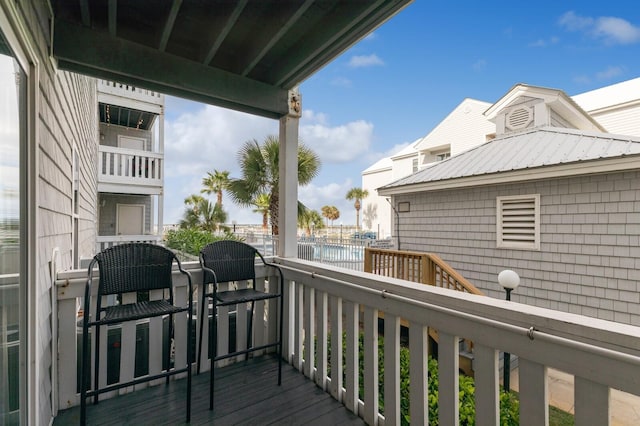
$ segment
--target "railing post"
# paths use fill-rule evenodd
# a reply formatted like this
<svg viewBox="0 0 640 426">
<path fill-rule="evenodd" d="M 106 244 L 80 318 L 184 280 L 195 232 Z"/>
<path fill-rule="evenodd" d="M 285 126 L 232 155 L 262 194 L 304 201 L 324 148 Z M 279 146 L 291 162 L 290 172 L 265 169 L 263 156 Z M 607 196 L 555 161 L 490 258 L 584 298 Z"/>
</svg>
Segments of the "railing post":
<svg viewBox="0 0 640 426">
<path fill-rule="evenodd" d="M 366 247 L 364 253 L 364 272 L 372 273 L 373 272 L 372 263 L 372 258 L 373 254 L 371 249 L 368 247 Z"/>
</svg>

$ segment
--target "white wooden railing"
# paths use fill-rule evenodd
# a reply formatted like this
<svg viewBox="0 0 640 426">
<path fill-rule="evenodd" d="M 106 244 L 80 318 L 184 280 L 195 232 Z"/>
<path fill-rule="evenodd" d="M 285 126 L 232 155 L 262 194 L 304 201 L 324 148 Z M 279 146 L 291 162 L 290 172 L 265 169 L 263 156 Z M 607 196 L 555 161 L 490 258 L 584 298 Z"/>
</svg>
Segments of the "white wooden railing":
<svg viewBox="0 0 640 426">
<path fill-rule="evenodd" d="M 132 185 L 140 185 L 158 187 L 162 187 L 163 161 L 165 156 L 161 153 L 157 153 L 148 151 L 128 149 L 102 145 L 99 146 L 98 179 L 98 183 L 106 183 Z"/>
<path fill-rule="evenodd" d="M 428 424 L 427 388 L 428 326 L 439 331 L 439 424 L 458 424 L 458 338 L 470 338 L 475 344 L 476 423 L 481 426 L 499 424 L 499 351 L 506 351 L 519 357 L 520 425 L 548 425 L 547 368 L 553 368 L 575 375 L 575 424 L 609 424 L 610 411 L 609 396 L 612 388 L 640 396 L 640 328 L 636 327 L 469 294 L 293 259 L 276 259 L 285 271 L 284 352 L 286 360 L 368 423 L 391 425 L 400 424 L 400 381 L 399 362 L 400 318 L 409 321 L 410 380 L 410 415 L 413 424 Z M 76 298 L 81 297 L 86 274 L 83 270 L 57 274 L 60 361 L 58 382 L 61 408 L 77 404 L 76 381 Z M 384 416 L 378 411 L 378 312 L 384 312 Z M 262 328 L 256 323 L 254 341 L 259 342 L 276 332 L 275 310 L 272 306 L 260 307 L 255 318 L 265 318 Z M 358 397 L 358 334 L 364 332 L 364 399 Z M 122 327 L 122 352 L 135 347 L 135 333 Z M 224 352 L 227 336 L 224 311 L 220 313 L 219 348 Z M 194 284 L 200 283 L 201 272 L 196 262 L 184 265 L 193 274 Z M 150 324 L 150 339 L 159 345 L 160 325 Z M 176 342 L 176 358 L 184 351 L 185 338 Z M 132 368 L 120 368 L 122 380 L 131 376 Z M 236 341 L 243 342 L 242 330 L 247 330 L 238 323 Z M 182 290 L 181 299 L 185 301 L 184 280 L 176 274 Z M 346 336 L 346 357 L 342 356 L 343 332 Z M 150 350 L 150 365 L 161 361 L 152 359 L 157 351 Z M 331 339 L 332 357 L 327 354 L 327 339 Z M 261 285 L 265 284 L 265 270 L 259 271 Z M 318 342 L 316 351 L 303 349 L 314 347 L 314 341 Z M 344 370 L 346 380 L 338 373 Z"/>
<path fill-rule="evenodd" d="M 164 95 L 157 92 L 130 85 L 108 80 L 102 80 L 98 80 L 98 91 L 111 94 L 158 104 L 162 105 L 164 101 Z"/>
<path fill-rule="evenodd" d="M 96 253 L 113 246 L 125 243 L 134 242 L 142 242 L 156 244 L 162 240 L 162 236 L 158 235 L 114 235 L 110 236 L 98 236 L 96 239 Z"/>
</svg>

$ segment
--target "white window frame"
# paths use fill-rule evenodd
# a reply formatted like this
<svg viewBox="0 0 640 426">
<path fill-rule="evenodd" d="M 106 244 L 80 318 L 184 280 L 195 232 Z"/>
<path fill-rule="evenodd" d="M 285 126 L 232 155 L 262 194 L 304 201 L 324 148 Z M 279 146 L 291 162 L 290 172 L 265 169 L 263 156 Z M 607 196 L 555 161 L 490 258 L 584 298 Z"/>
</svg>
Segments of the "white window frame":
<svg viewBox="0 0 640 426">
<path fill-rule="evenodd" d="M 496 212 L 496 240 L 497 248 L 528 250 L 540 250 L 540 194 L 526 194 L 528 195 L 505 196 L 497 197 Z M 516 203 L 525 203 L 529 204 L 533 203 L 533 213 L 525 215 L 529 217 L 528 222 L 533 219 L 533 241 L 529 242 L 521 240 L 517 240 L 505 239 L 505 217 L 511 216 L 515 216 L 519 213 L 527 213 L 525 212 L 518 212 L 512 211 L 505 214 L 505 206 L 517 207 Z M 512 217 L 511 221 L 515 222 L 518 220 Z"/>
</svg>

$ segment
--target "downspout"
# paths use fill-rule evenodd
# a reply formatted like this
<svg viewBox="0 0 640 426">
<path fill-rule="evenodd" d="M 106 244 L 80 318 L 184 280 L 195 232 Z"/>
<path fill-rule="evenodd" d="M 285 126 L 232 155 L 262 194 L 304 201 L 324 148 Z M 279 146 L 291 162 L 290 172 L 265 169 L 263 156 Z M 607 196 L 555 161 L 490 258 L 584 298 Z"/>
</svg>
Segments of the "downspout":
<svg viewBox="0 0 640 426">
<path fill-rule="evenodd" d="M 50 293 L 51 295 L 51 349 L 52 353 L 51 362 L 51 381 L 52 379 L 51 396 L 52 422 L 58 412 L 58 319 L 57 296 L 57 289 L 55 284 L 56 280 L 57 268 L 59 257 L 59 248 L 56 247 L 52 250 L 51 259 L 49 263 L 50 267 L 51 289 Z"/>
</svg>

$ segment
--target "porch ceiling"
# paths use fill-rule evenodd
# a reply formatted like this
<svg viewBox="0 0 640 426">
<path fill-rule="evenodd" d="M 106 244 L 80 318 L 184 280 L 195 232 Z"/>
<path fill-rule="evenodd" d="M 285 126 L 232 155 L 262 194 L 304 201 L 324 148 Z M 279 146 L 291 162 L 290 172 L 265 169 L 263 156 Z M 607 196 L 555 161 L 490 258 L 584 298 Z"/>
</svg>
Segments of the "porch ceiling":
<svg viewBox="0 0 640 426">
<path fill-rule="evenodd" d="M 50 0 L 54 14 L 53 33 L 53 54 L 60 68 L 96 77 L 124 82 L 168 94 L 274 118 L 287 114 L 287 91 L 296 86 L 411 2 L 407 0 L 346 1 L 330 0 L 285 1 L 279 0 L 176 0 L 168 1 L 146 0 L 119 1 L 115 0 Z"/>
</svg>

